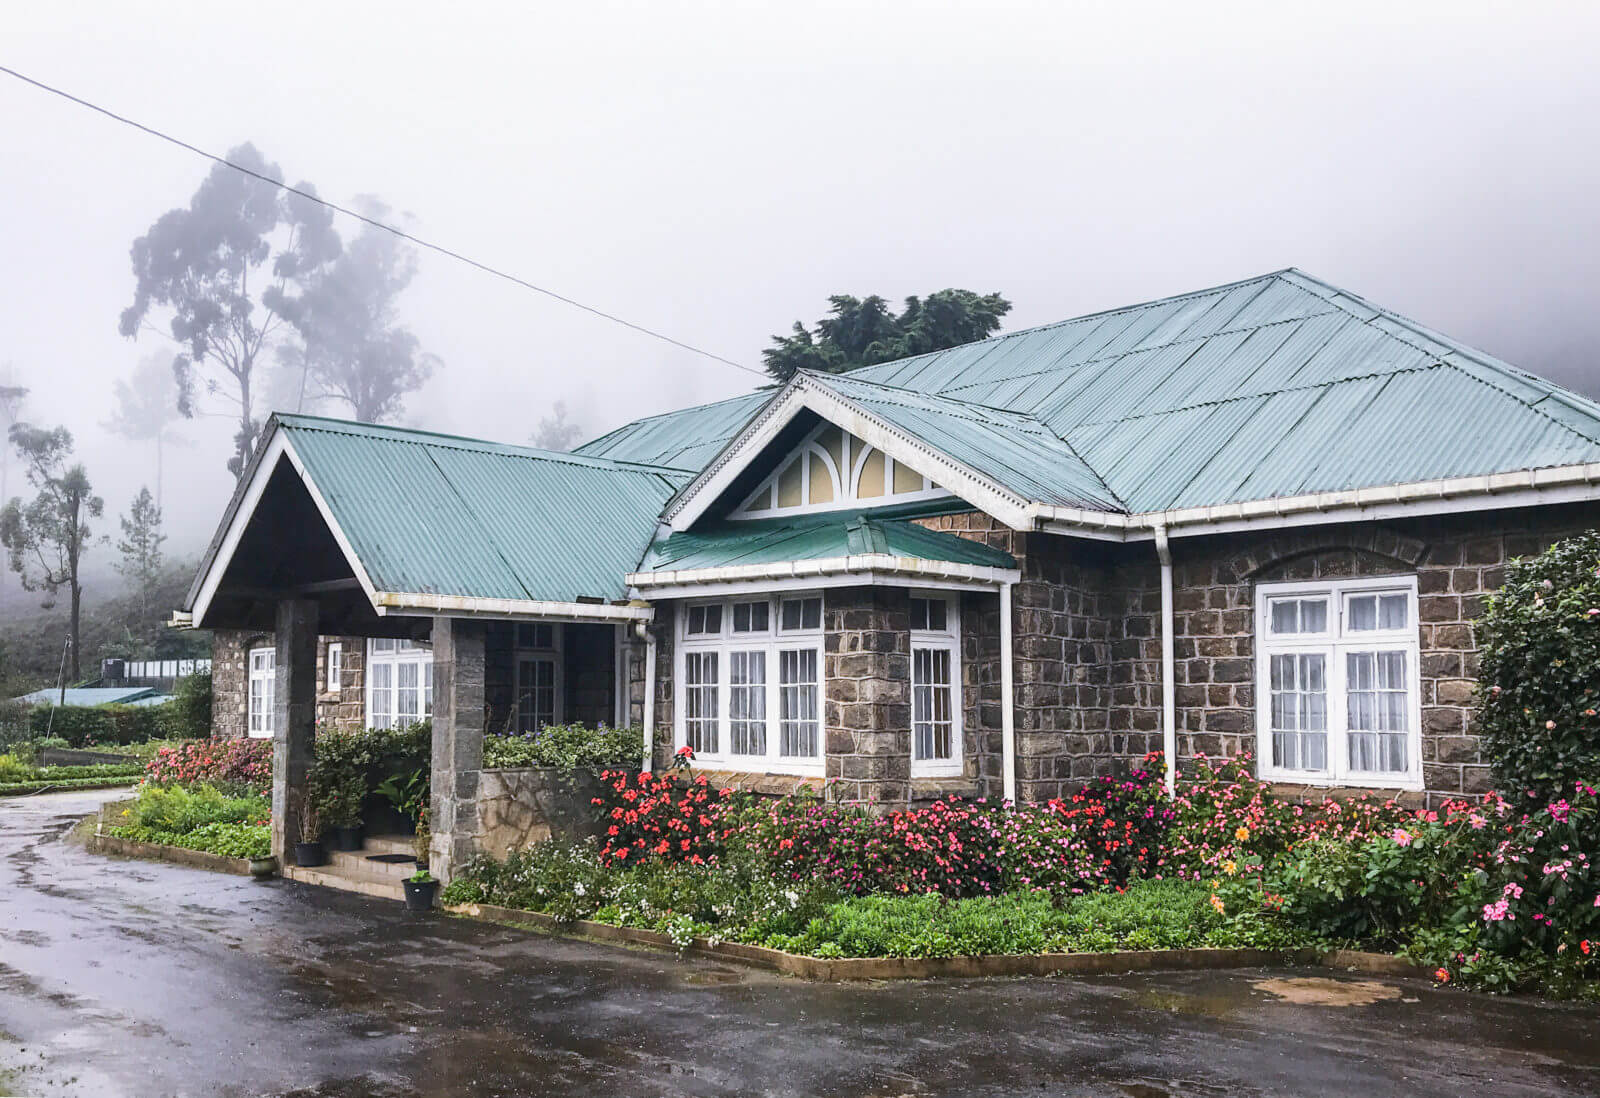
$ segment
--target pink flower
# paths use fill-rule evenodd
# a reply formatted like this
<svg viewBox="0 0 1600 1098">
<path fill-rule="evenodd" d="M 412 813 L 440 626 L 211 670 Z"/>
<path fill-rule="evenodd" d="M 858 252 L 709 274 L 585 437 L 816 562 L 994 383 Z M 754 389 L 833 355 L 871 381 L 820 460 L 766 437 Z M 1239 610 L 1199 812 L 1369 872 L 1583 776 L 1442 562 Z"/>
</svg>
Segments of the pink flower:
<svg viewBox="0 0 1600 1098">
<path fill-rule="evenodd" d="M 1556 723 L 1553 719 L 1551 720 L 1547 720 L 1545 726 L 1547 730 L 1554 730 L 1556 727 Z"/>
<path fill-rule="evenodd" d="M 1402 828 L 1395 828 L 1390 837 L 1396 844 L 1402 847 L 1408 847 L 1412 841 L 1412 836 Z"/>
</svg>

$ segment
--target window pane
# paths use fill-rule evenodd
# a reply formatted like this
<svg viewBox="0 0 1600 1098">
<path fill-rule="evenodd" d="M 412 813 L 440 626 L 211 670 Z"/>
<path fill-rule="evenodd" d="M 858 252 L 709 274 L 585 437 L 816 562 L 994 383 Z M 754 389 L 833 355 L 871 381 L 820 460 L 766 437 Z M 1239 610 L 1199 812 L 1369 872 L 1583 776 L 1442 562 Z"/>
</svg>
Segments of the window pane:
<svg viewBox="0 0 1600 1098">
<path fill-rule="evenodd" d="M 719 744 L 718 733 L 718 652 L 692 652 L 685 655 L 685 726 L 688 745 L 698 753 L 717 753 Z"/>
<path fill-rule="evenodd" d="M 732 611 L 732 630 L 736 633 L 766 632 L 769 626 L 769 604 L 765 602 L 734 604 Z"/>
<path fill-rule="evenodd" d="M 1369 631 L 1375 629 L 1377 624 L 1377 597 L 1373 595 L 1353 596 L 1347 601 L 1348 615 L 1347 628 L 1351 631 Z"/>
<path fill-rule="evenodd" d="M 817 652 L 813 649 L 779 651 L 780 679 L 780 720 L 779 755 L 786 757 L 814 758 L 818 753 L 820 738 L 819 733 L 817 685 Z"/>
<path fill-rule="evenodd" d="M 396 665 L 396 703 L 395 714 L 397 723 L 403 724 L 415 723 L 419 716 L 420 689 L 419 665 L 411 660 Z"/>
<path fill-rule="evenodd" d="M 1273 599 L 1269 605 L 1270 629 L 1272 633 L 1288 635 L 1322 633 L 1327 632 L 1327 600 L 1322 598 L 1308 599 Z"/>
<path fill-rule="evenodd" d="M 928 599 L 912 598 L 910 602 L 910 629 L 915 630 L 926 630 L 928 626 Z"/>
<path fill-rule="evenodd" d="M 1401 651 L 1353 652 L 1346 655 L 1349 765 L 1352 770 L 1366 772 L 1402 772 L 1408 769 L 1409 709 L 1406 655 Z"/>
<path fill-rule="evenodd" d="M 780 624 L 782 629 L 788 631 L 817 629 L 821 627 L 821 599 L 816 597 L 802 599 L 784 600 L 780 606 Z"/>
<path fill-rule="evenodd" d="M 1402 594 L 1382 595 L 1379 600 L 1378 627 L 1385 630 L 1406 628 L 1408 621 L 1408 597 Z"/>
<path fill-rule="evenodd" d="M 765 756 L 766 752 L 766 686 L 765 651 L 731 652 L 729 660 L 730 682 L 729 702 L 731 750 L 733 754 Z"/>
<path fill-rule="evenodd" d="M 1280 768 L 1292 770 L 1326 770 L 1327 712 L 1326 685 L 1326 656 L 1320 653 L 1273 654 L 1269 671 L 1271 686 L 1270 710 L 1273 764 Z"/>
<path fill-rule="evenodd" d="M 371 727 L 378 728 L 388 728 L 392 726 L 394 709 L 393 690 L 393 674 L 394 666 L 392 662 L 374 662 L 369 671 L 371 687 L 368 719 Z"/>
<path fill-rule="evenodd" d="M 954 759 L 953 712 L 951 674 L 951 654 L 947 649 L 920 648 L 913 651 L 913 758 L 918 761 Z"/>
</svg>

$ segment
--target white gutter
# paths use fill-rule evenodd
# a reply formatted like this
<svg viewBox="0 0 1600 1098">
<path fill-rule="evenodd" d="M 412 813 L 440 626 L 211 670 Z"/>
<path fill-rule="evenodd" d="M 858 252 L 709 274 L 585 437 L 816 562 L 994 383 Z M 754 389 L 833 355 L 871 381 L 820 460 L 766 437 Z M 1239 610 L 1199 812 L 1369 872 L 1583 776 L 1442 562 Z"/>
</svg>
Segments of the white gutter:
<svg viewBox="0 0 1600 1098">
<path fill-rule="evenodd" d="M 1172 560 L 1166 527 L 1157 527 L 1155 531 L 1155 544 L 1160 566 L 1162 677 L 1162 721 L 1165 785 L 1169 797 L 1175 795 L 1177 766 L 1175 686 L 1175 632 Z"/>
<path fill-rule="evenodd" d="M 1012 594 L 1014 580 L 1000 585 L 999 594 L 1001 626 L 1000 644 L 1002 709 L 1002 761 L 1003 795 L 1006 801 L 1015 803 L 1017 798 L 1016 775 L 1016 743 L 1014 713 Z"/>
<path fill-rule="evenodd" d="M 372 601 L 378 615 L 418 613 L 492 617 L 510 619 L 587 622 L 592 621 L 620 622 L 653 620 L 653 608 L 639 606 L 488 598 L 379 591 L 374 594 Z"/>
<path fill-rule="evenodd" d="M 657 641 L 647 622 L 641 622 L 635 624 L 635 631 L 646 643 L 643 708 L 644 742 L 642 770 L 653 771 L 653 748 L 655 721 L 655 709 L 657 654 Z"/>
<path fill-rule="evenodd" d="M 624 578 L 630 586 L 640 588 L 665 588 L 721 583 L 819 578 L 854 573 L 866 573 L 987 585 L 1013 583 L 1020 579 L 1020 570 L 896 556 L 889 554 L 861 554 L 840 557 L 758 564 L 630 573 Z"/>
<path fill-rule="evenodd" d="M 1406 515 L 1459 512 L 1590 500 L 1600 497 L 1600 461 L 1520 471 L 1445 479 L 1207 506 L 1128 514 L 1035 504 L 1029 509 L 1041 530 L 1126 541 L 1154 539 L 1157 528 L 1165 527 L 1172 536 L 1323 523 L 1378 520 Z"/>
</svg>

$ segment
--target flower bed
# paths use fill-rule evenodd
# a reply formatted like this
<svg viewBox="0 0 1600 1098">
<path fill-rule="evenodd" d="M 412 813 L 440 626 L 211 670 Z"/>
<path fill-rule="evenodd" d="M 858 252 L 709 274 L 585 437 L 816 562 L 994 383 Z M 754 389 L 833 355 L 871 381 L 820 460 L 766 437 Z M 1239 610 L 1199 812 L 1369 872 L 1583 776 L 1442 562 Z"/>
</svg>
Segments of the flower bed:
<svg viewBox="0 0 1600 1098">
<path fill-rule="evenodd" d="M 103 829 L 105 834 L 136 842 L 184 848 L 236 858 L 266 857 L 270 852 L 269 806 L 262 796 L 231 797 L 211 785 L 160 787 L 146 784 L 140 791 L 139 797 L 115 816 L 122 822 Z"/>
<path fill-rule="evenodd" d="M 204 784 L 238 793 L 265 793 L 271 785 L 272 745 L 270 740 L 254 739 L 208 739 L 183 742 L 177 745 L 158 749 L 145 768 L 146 782 L 160 786 L 176 786 Z"/>
<path fill-rule="evenodd" d="M 1279 801 L 1252 775 L 1249 757 L 1217 763 L 1201 759 L 1170 801 L 1159 790 L 1160 759 L 1154 756 L 1122 778 L 1099 780 L 1065 801 L 1018 807 L 952 799 L 909 811 L 875 814 L 806 797 L 774 801 L 733 794 L 683 774 L 609 772 L 596 806 L 611 823 L 601 843 L 548 843 L 471 865 L 445 892 L 446 903 L 482 903 L 665 933 L 681 944 L 699 936 L 755 944 L 816 957 L 943 957 L 998 953 L 1209 947 L 1280 949 L 1376 948 L 1427 963 L 1441 981 L 1490 990 L 1531 988 L 1569 997 L 1596 994 L 1590 958 L 1600 953 L 1600 883 L 1591 851 L 1600 850 L 1596 794 L 1586 784 L 1534 812 L 1519 813 L 1496 797 L 1456 802 L 1437 812 L 1417 812 L 1372 796 L 1302 806 Z"/>
</svg>

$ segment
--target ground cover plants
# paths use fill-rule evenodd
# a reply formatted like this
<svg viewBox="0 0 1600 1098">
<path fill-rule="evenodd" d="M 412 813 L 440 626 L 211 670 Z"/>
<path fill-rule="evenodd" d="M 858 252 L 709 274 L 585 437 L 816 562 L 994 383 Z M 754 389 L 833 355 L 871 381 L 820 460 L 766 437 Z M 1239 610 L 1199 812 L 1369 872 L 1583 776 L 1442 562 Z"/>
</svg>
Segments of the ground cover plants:
<svg viewBox="0 0 1600 1098">
<path fill-rule="evenodd" d="M 138 842 L 187 848 L 237 858 L 266 857 L 270 852 L 269 803 L 263 795 L 232 796 L 211 785 L 202 783 L 193 785 L 143 785 L 137 799 L 117 815 L 119 822 L 105 829 L 108 835 Z"/>
</svg>

